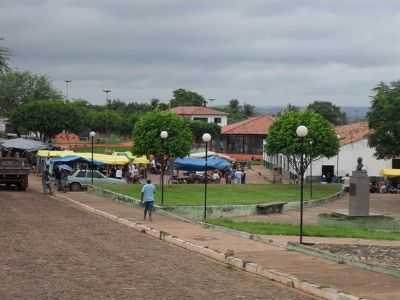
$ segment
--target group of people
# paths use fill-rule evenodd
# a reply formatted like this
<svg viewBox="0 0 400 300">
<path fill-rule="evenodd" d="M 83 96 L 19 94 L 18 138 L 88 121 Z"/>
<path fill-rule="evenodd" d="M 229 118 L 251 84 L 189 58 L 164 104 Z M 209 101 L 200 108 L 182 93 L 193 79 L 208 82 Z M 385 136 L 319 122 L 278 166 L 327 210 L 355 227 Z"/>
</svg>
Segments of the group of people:
<svg viewBox="0 0 400 300">
<path fill-rule="evenodd" d="M 147 170 L 145 166 L 138 165 L 131 163 L 122 167 L 120 166 L 112 166 L 104 167 L 99 169 L 105 176 L 113 178 L 122 179 L 126 179 L 127 183 L 136 183 L 142 178 L 146 178 L 147 176 Z"/>
</svg>

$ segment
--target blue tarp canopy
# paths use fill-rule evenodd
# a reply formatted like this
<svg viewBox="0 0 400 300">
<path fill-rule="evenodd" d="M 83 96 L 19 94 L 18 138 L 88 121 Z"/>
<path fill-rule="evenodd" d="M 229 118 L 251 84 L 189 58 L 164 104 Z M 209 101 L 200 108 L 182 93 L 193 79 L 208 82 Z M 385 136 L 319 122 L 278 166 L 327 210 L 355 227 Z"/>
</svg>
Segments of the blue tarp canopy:
<svg viewBox="0 0 400 300">
<path fill-rule="evenodd" d="M 91 163 L 91 160 L 79 156 L 73 155 L 69 155 L 71 156 L 67 156 L 58 158 L 54 158 L 50 159 L 50 163 L 54 165 L 69 164 L 67 163 L 80 162 Z M 94 160 L 94 162 L 93 160 L 94 165 L 100 166 L 104 164 L 103 163 L 99 161 Z"/>
<path fill-rule="evenodd" d="M 177 158 L 174 163 L 175 168 L 180 170 L 189 171 L 204 171 L 205 169 L 205 159 L 183 158 Z M 227 171 L 231 169 L 231 164 L 227 161 L 218 157 L 214 157 L 212 156 L 208 158 L 207 163 L 207 168 L 210 169 L 216 169 L 224 171 Z"/>
</svg>

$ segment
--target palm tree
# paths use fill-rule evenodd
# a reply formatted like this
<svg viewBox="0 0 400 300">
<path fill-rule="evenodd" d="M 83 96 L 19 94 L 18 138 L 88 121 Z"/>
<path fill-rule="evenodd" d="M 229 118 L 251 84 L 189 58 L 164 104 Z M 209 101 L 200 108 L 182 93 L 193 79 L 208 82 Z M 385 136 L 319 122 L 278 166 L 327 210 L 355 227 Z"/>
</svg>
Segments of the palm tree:
<svg viewBox="0 0 400 300">
<path fill-rule="evenodd" d="M 7 70 L 9 69 L 9 67 L 7 63 L 8 58 L 9 60 L 10 53 L 9 49 L 4 47 L 0 47 L 0 73 L 2 73 Z M 0 41 L 4 39 L 2 38 L 0 38 Z"/>
</svg>

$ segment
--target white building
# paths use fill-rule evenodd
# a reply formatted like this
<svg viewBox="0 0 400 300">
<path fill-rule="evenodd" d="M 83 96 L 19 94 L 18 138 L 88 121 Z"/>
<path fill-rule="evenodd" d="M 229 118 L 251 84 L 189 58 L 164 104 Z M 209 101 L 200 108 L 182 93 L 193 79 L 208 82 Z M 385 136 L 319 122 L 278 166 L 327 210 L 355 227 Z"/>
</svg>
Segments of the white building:
<svg viewBox="0 0 400 300">
<path fill-rule="evenodd" d="M 357 165 L 357 160 L 360 156 L 363 160 L 364 169 L 367 170 L 369 176 L 379 176 L 380 171 L 385 168 L 395 168 L 399 160 L 395 159 L 385 160 L 374 157 L 375 149 L 368 146 L 368 136 L 370 132 L 367 122 L 359 122 L 336 127 L 336 132 L 340 138 L 341 147 L 338 155 L 330 158 L 322 158 L 313 162 L 312 169 L 313 176 L 320 176 L 324 174 L 326 177 L 337 176 L 342 177 L 347 174 L 351 175 L 352 171 L 354 171 Z M 307 169 L 306 176 L 310 176 L 310 168 Z"/>
<path fill-rule="evenodd" d="M 368 176 L 379 176 L 380 171 L 385 168 L 400 168 L 400 159 L 383 160 L 377 159 L 374 155 L 375 149 L 368 146 L 368 136 L 370 131 L 366 122 L 360 122 L 336 127 L 336 132 L 340 137 L 340 149 L 339 154 L 328 159 L 324 157 L 312 162 L 312 177 L 319 177 L 324 175 L 328 178 L 335 176 L 343 177 L 347 174 L 351 175 L 352 171 L 354 171 L 357 165 L 357 158 L 362 156 L 364 168 L 368 171 Z M 272 166 L 282 169 L 282 174 L 288 178 L 291 172 L 295 173 L 289 165 L 284 155 L 277 155 L 271 156 L 265 155 L 264 160 Z M 305 177 L 311 176 L 311 166 L 306 170 Z"/>
<path fill-rule="evenodd" d="M 6 133 L 7 125 L 7 121 L 9 121 L 5 118 L 0 118 L 0 133 Z"/>
<path fill-rule="evenodd" d="M 188 118 L 192 120 L 204 121 L 210 123 L 214 123 L 222 127 L 227 125 L 227 121 L 228 114 L 214 109 L 202 106 L 181 106 L 170 109 L 170 111 L 175 113 L 178 115 Z"/>
</svg>

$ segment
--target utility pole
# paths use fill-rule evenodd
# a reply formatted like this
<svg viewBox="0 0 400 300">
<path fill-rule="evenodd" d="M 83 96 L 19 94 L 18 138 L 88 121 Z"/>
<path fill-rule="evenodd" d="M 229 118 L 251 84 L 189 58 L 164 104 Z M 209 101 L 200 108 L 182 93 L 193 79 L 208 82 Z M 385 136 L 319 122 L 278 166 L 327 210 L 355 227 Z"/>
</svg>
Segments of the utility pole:
<svg viewBox="0 0 400 300">
<path fill-rule="evenodd" d="M 103 91 L 106 95 L 106 102 L 109 100 L 108 95 L 108 94 L 112 92 L 112 91 L 108 89 L 104 89 Z"/>
<path fill-rule="evenodd" d="M 69 100 L 69 84 L 73 81 L 69 80 L 65 80 L 66 86 L 66 100 Z"/>
</svg>

